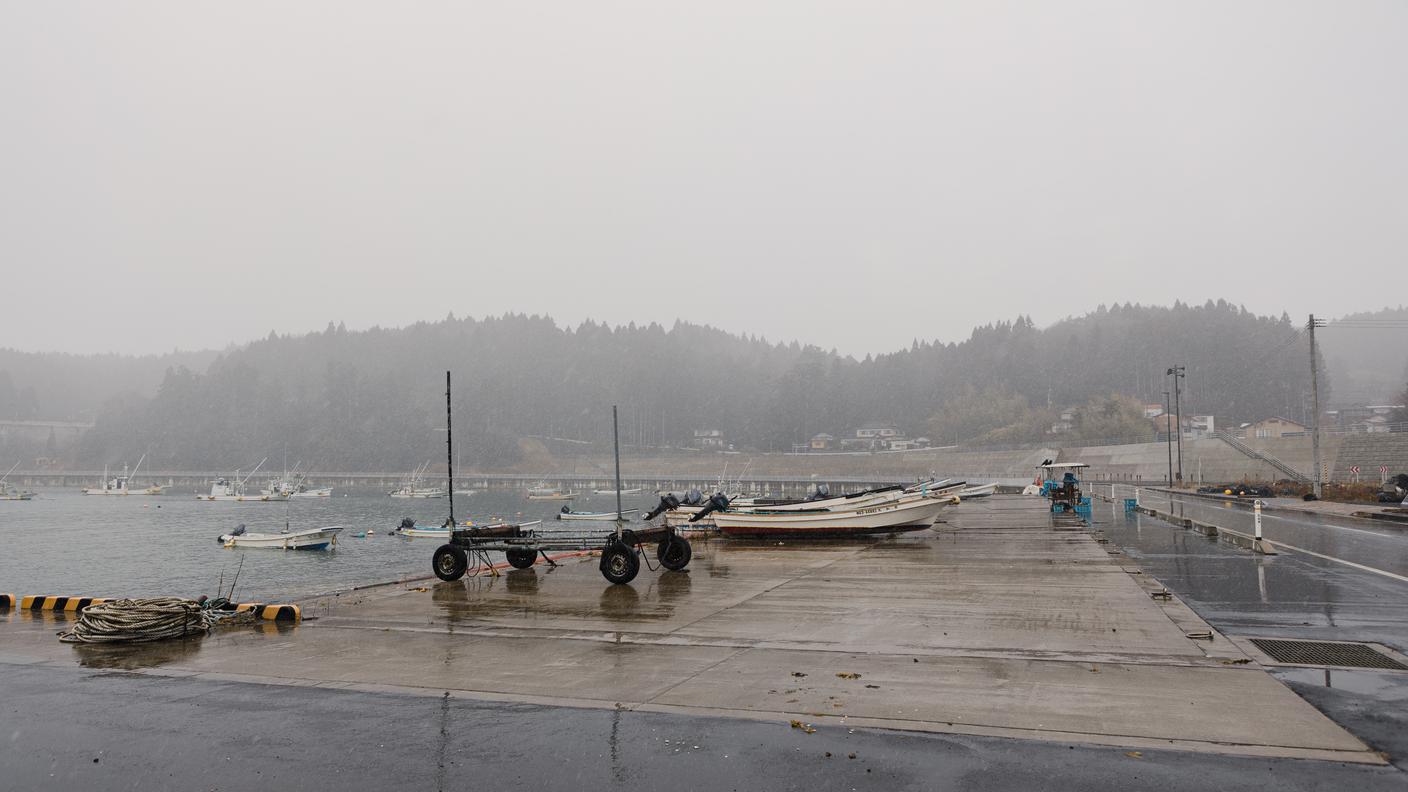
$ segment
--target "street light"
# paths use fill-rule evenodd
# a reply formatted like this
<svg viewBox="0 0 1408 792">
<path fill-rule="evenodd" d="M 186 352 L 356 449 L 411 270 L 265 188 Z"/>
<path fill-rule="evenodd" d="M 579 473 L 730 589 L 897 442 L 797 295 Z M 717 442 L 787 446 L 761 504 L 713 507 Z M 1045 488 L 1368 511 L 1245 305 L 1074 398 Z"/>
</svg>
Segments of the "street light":
<svg viewBox="0 0 1408 792">
<path fill-rule="evenodd" d="M 1174 377 L 1174 398 L 1175 416 L 1177 423 L 1177 444 L 1178 450 L 1177 481 L 1180 485 L 1183 481 L 1182 466 L 1182 430 L 1180 396 L 1180 379 L 1185 377 L 1185 365 L 1175 365 L 1166 370 L 1166 375 Z"/>
<path fill-rule="evenodd" d="M 1173 488 L 1173 438 L 1171 428 L 1168 420 L 1171 416 L 1170 407 L 1170 391 L 1164 391 L 1165 403 L 1164 421 L 1166 432 L 1166 442 L 1168 453 L 1168 487 Z"/>
</svg>

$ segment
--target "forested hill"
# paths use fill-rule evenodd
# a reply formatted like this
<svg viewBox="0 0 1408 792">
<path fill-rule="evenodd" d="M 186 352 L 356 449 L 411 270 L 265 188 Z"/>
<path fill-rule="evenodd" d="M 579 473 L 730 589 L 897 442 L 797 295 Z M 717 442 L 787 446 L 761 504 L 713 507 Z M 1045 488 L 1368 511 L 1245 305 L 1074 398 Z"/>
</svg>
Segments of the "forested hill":
<svg viewBox="0 0 1408 792">
<path fill-rule="evenodd" d="M 513 464 L 524 438 L 599 441 L 609 437 L 610 405 L 621 406 L 623 443 L 685 447 L 696 429 L 717 429 L 740 450 L 786 450 L 821 431 L 841 436 L 865 421 L 893 421 L 911 435 L 936 434 L 936 444 L 995 437 L 1026 442 L 1041 430 L 1048 405 L 1057 409 L 1121 394 L 1124 405 L 1161 402 L 1166 367 L 1178 362 L 1187 366 L 1184 414 L 1213 413 L 1223 424 L 1275 415 L 1304 416 L 1309 373 L 1303 340 L 1288 317 L 1261 317 L 1220 301 L 1200 306 L 1114 306 L 1038 330 L 1026 317 L 978 328 L 963 343 L 915 343 L 907 350 L 859 361 L 813 347 L 741 337 L 697 325 L 609 327 L 591 322 L 563 329 L 548 318 L 516 315 L 481 320 L 453 318 L 401 328 L 350 332 L 338 327 L 305 336 L 273 336 L 217 358 L 204 373 L 172 367 L 154 398 L 116 401 L 103 411 L 81 450 L 87 461 L 134 459 L 150 448 L 156 467 L 225 469 L 284 454 L 325 469 L 405 469 L 443 454 L 444 371 L 454 370 L 456 441 L 466 464 Z M 1003 404 L 1007 414 L 966 417 L 975 405 Z M 837 315 L 837 321 L 881 321 L 873 317 Z M 1006 421 L 1022 425 L 994 433 Z"/>
</svg>

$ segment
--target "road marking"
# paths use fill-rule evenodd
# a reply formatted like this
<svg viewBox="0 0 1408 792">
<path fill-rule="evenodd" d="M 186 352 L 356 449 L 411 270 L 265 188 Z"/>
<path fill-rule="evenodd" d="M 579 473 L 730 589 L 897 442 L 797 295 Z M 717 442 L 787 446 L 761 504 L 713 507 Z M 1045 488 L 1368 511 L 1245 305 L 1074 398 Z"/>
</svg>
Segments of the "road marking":
<svg viewBox="0 0 1408 792">
<path fill-rule="evenodd" d="M 1399 575 L 1394 573 L 1360 564 L 1350 561 L 1319 553 L 1270 539 L 1266 539 L 1273 547 L 1284 548 L 1334 562 L 1346 565 L 1354 568 L 1388 577 L 1403 582 L 1408 582 L 1408 576 Z"/>
</svg>

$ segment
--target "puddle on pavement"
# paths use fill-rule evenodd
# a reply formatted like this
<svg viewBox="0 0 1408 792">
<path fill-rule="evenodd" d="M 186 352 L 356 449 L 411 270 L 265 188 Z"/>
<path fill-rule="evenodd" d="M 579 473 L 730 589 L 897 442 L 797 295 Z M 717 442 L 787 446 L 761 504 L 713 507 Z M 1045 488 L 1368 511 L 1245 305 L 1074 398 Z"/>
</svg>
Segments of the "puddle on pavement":
<svg viewBox="0 0 1408 792">
<path fill-rule="evenodd" d="M 1277 667 L 1269 669 L 1272 674 L 1284 682 L 1332 688 L 1346 692 L 1371 697 L 1383 702 L 1408 702 L 1408 674 L 1401 672 L 1386 672 L 1316 668 Z"/>
</svg>

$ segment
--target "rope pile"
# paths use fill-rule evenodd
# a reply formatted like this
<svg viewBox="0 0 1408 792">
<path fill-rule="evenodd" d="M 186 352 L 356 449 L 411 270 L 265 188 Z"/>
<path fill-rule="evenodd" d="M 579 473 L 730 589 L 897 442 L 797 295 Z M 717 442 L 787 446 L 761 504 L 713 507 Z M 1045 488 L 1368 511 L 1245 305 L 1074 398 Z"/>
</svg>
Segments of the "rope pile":
<svg viewBox="0 0 1408 792">
<path fill-rule="evenodd" d="M 69 630 L 60 634 L 60 641 L 72 643 L 102 643 L 152 641 L 208 634 L 214 626 L 227 618 L 224 614 L 204 607 L 195 601 L 176 597 L 116 600 L 87 607 L 81 613 L 79 621 Z"/>
</svg>

